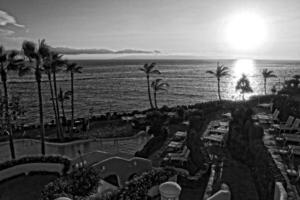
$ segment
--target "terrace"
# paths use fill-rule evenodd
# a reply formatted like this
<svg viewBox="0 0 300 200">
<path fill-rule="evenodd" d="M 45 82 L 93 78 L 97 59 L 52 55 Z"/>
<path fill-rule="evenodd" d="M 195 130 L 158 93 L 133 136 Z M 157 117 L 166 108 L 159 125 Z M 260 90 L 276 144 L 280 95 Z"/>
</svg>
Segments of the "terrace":
<svg viewBox="0 0 300 200">
<path fill-rule="evenodd" d="M 161 134 L 148 138 L 144 144 L 135 150 L 135 156 L 143 158 L 133 158 L 134 150 L 126 155 L 109 154 L 105 156 L 100 152 L 89 153 L 85 152 L 80 156 L 73 156 L 70 162 L 70 167 L 67 174 L 61 176 L 60 181 L 53 182 L 61 191 L 55 191 L 48 185 L 43 191 L 43 198 L 64 196 L 75 200 L 82 195 L 87 199 L 113 199 L 117 197 L 121 199 L 129 195 L 131 199 L 138 199 L 142 196 L 147 198 L 158 199 L 160 195 L 159 185 L 167 181 L 176 181 L 181 188 L 180 199 L 247 199 L 251 200 L 262 199 L 272 199 L 288 193 L 287 198 L 294 198 L 297 193 L 293 188 L 286 171 L 279 163 L 284 163 L 285 159 L 279 159 L 277 154 L 272 151 L 279 146 L 275 144 L 275 137 L 268 131 L 271 125 L 261 124 L 264 128 L 264 138 L 250 138 L 249 153 L 243 153 L 244 149 L 239 146 L 243 140 L 236 131 L 239 125 L 232 123 L 232 116 L 228 113 L 230 106 L 219 105 L 215 104 L 208 110 L 196 108 L 186 109 L 182 117 L 177 112 L 170 111 L 165 113 L 169 116 L 164 126 L 167 126 L 169 131 L 167 135 Z M 70 185 L 74 184 L 68 177 L 80 177 L 83 173 L 95 178 L 92 188 L 88 188 L 88 193 L 77 194 L 62 187 L 66 182 Z M 80 182 L 76 185 L 90 184 L 90 182 Z M 113 144 L 120 147 L 121 142 Z M 264 192 L 258 188 L 267 188 Z M 239 139 L 229 139 L 233 136 Z M 123 119 L 131 123 L 130 119 Z M 261 108 L 256 111 L 260 112 Z"/>
</svg>

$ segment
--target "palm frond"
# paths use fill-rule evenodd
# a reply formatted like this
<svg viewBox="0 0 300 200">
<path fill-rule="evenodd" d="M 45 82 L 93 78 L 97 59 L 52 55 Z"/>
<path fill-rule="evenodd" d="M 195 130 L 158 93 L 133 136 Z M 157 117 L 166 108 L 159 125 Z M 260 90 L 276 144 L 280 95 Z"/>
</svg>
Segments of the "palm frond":
<svg viewBox="0 0 300 200">
<path fill-rule="evenodd" d="M 30 73 L 32 69 L 32 68 L 33 67 L 29 66 L 24 65 L 24 66 L 19 67 L 18 71 L 18 75 L 21 77 L 25 75 Z"/>
<path fill-rule="evenodd" d="M 161 74 L 161 72 L 160 71 L 156 69 L 157 70 L 153 70 L 149 72 L 152 74 Z"/>
<path fill-rule="evenodd" d="M 76 68 L 75 66 L 74 72 L 78 73 L 82 73 L 82 71 L 80 71 L 84 68 L 81 66 L 77 66 Z"/>
<path fill-rule="evenodd" d="M 28 41 L 24 41 L 22 45 L 22 49 L 24 53 L 24 55 L 30 59 L 32 59 L 36 57 L 36 46 L 34 42 Z"/>
<path fill-rule="evenodd" d="M 211 71 L 212 70 L 207 70 L 206 73 L 213 75 L 215 75 L 215 72 Z"/>
</svg>

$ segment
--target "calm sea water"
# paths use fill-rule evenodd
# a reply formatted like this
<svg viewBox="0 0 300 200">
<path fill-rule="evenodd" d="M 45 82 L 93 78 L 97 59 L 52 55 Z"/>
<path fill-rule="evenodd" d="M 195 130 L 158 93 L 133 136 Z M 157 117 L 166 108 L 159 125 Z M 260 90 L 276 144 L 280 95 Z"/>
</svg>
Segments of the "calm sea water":
<svg viewBox="0 0 300 200">
<path fill-rule="evenodd" d="M 75 74 L 75 114 L 79 117 L 84 117 L 89 115 L 89 109 L 93 108 L 95 114 L 102 114 L 110 111 L 125 112 L 149 108 L 146 80 L 145 76 L 139 69 L 144 63 L 151 62 L 140 60 L 79 60 L 78 63 L 84 67 L 82 74 Z M 158 94 L 158 102 L 159 106 L 166 105 L 170 106 L 186 104 L 185 105 L 208 101 L 217 99 L 217 84 L 216 79 L 205 73 L 208 70 L 215 70 L 217 61 L 213 60 L 162 60 L 157 62 L 157 67 L 162 73 L 162 75 L 154 75 L 151 80 L 162 77 L 170 84 L 169 91 Z M 267 68 L 274 71 L 278 78 L 269 79 L 267 89 L 269 93 L 271 88 L 275 83 L 291 77 L 296 74 L 300 74 L 300 62 L 288 61 L 263 61 L 241 60 L 228 60 L 220 62 L 230 68 L 231 76 L 221 79 L 221 89 L 223 99 L 237 99 L 241 98 L 235 90 L 236 80 L 244 73 L 248 75 L 255 94 L 263 94 L 263 81 L 261 73 L 262 69 Z M 26 122 L 38 122 L 38 111 L 37 90 L 33 75 L 30 75 L 21 79 L 14 74 L 9 74 L 9 93 L 20 94 L 21 102 L 25 107 L 26 111 Z M 53 119 L 53 113 L 48 83 L 44 75 L 43 90 L 43 96 L 46 121 Z M 58 74 L 58 87 L 61 87 L 65 91 L 70 89 L 70 75 L 63 72 Z M 70 116 L 70 100 L 65 103 L 67 115 Z"/>
</svg>

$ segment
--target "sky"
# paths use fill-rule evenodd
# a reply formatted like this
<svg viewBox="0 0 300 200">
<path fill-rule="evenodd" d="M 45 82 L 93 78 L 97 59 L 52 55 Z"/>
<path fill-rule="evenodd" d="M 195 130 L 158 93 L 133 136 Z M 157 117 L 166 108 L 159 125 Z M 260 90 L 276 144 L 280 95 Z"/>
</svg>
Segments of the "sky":
<svg viewBox="0 0 300 200">
<path fill-rule="evenodd" d="M 266 59 L 300 59 L 300 0 L 190 0 L 186 1 L 180 0 L 0 0 L 0 44 L 7 49 L 19 49 L 23 40 L 29 40 L 36 41 L 45 38 L 48 44 L 57 47 L 84 48 L 93 48 L 119 50 L 123 49 L 158 50 L 167 55 L 185 55 L 200 56 L 206 58 L 238 58 L 242 57 Z M 255 48 L 242 49 L 236 48 L 232 41 L 228 41 L 228 25 L 244 13 L 253 13 L 260 18 L 255 20 L 263 21 L 264 37 Z M 252 35 L 260 35 L 260 31 L 246 30 Z M 240 31 L 243 27 L 231 28 L 230 33 Z M 241 34 L 247 34 L 244 30 Z"/>
</svg>

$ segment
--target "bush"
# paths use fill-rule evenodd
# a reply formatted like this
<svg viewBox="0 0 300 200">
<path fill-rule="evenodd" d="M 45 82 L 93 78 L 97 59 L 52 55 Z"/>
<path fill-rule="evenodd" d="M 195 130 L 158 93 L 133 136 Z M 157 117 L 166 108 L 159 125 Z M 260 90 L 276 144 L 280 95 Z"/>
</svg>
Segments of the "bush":
<svg viewBox="0 0 300 200">
<path fill-rule="evenodd" d="M 154 186 L 159 185 L 164 182 L 168 181 L 168 179 L 176 174 L 176 171 L 170 168 L 165 168 L 163 169 L 153 169 L 147 172 L 144 172 L 142 175 L 127 182 L 125 186 L 119 190 L 114 192 L 110 192 L 107 194 L 103 194 L 99 197 L 92 197 L 87 200 L 136 200 L 147 199 L 147 194 L 149 189 Z"/>
<path fill-rule="evenodd" d="M 14 166 L 23 164 L 32 163 L 60 163 L 64 165 L 63 173 L 65 173 L 69 170 L 70 166 L 70 160 L 67 158 L 59 156 L 31 156 L 29 157 L 25 157 L 15 160 L 6 161 L 6 162 L 0 164 L 0 171 Z"/>
<path fill-rule="evenodd" d="M 40 199 L 45 200 L 52 200 L 58 197 L 70 197 L 74 198 L 75 196 L 78 200 L 79 197 L 83 197 L 87 196 L 92 192 L 98 187 L 98 183 L 100 179 L 99 175 L 91 168 L 82 168 L 75 170 L 70 174 L 66 176 L 59 178 L 45 186 L 45 187 L 41 194 L 42 198 Z"/>
</svg>

